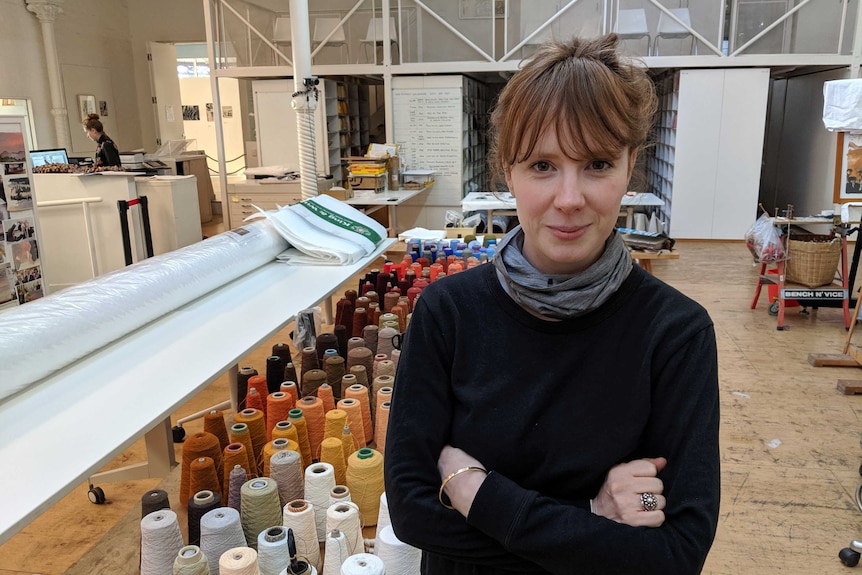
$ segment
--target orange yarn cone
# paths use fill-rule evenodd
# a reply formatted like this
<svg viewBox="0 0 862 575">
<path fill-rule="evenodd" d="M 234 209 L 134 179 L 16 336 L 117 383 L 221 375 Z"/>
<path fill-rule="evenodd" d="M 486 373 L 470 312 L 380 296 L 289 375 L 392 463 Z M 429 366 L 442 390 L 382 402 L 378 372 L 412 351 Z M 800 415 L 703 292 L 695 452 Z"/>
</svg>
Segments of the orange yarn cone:
<svg viewBox="0 0 862 575">
<path fill-rule="evenodd" d="M 267 398 L 266 439 L 271 440 L 272 429 L 277 422 L 287 420 L 289 411 L 294 407 L 295 402 L 289 394 L 282 391 L 271 393 Z"/>
<path fill-rule="evenodd" d="M 233 425 L 229 431 L 229 435 L 232 443 L 240 443 L 244 446 L 247 459 L 247 467 L 245 467 L 247 474 L 251 477 L 258 477 L 258 472 L 257 461 L 255 457 L 251 437 L 248 426 L 244 423 L 238 423 Z"/>
<path fill-rule="evenodd" d="M 202 457 L 210 457 L 216 464 L 217 472 L 221 473 L 223 471 L 221 453 L 221 447 L 218 438 L 211 433 L 203 432 L 198 432 L 187 438 L 183 445 L 180 491 L 180 501 L 187 501 L 194 494 L 190 491 L 191 487 L 191 463 L 196 459 Z M 219 488 L 218 492 L 223 491 Z"/>
<path fill-rule="evenodd" d="M 229 479 L 231 470 L 237 465 L 243 468 L 246 472 L 246 479 L 251 477 L 247 450 L 244 444 L 240 442 L 234 442 L 227 445 L 224 450 L 223 455 L 223 501 L 226 501 L 228 497 Z"/>
<path fill-rule="evenodd" d="M 212 434 L 218 438 L 222 450 L 228 445 L 229 441 L 226 427 L 223 412 L 219 410 L 212 410 L 204 415 L 204 431 Z"/>
<path fill-rule="evenodd" d="M 357 447 L 365 447 L 366 443 L 364 432 L 364 426 L 362 416 L 362 405 L 354 398 L 346 398 L 338 401 L 338 409 L 345 411 L 348 417 L 348 424 L 353 435 Z"/>
<path fill-rule="evenodd" d="M 337 485 L 345 485 L 346 477 L 346 460 L 344 455 L 342 443 L 340 438 L 330 437 L 323 440 L 321 447 L 321 454 L 320 461 L 331 464 L 334 470 L 335 480 Z"/>
<path fill-rule="evenodd" d="M 328 384 L 322 384 L 317 391 L 317 395 L 321 400 L 323 404 L 324 412 L 328 412 L 335 409 L 335 401 L 333 393 L 333 388 Z"/>
<path fill-rule="evenodd" d="M 217 474 L 215 464 L 213 459 L 209 457 L 199 457 L 192 461 L 190 465 L 190 492 L 192 495 L 204 490 L 208 490 L 214 493 L 222 493 L 221 477 Z"/>
<path fill-rule="evenodd" d="M 345 425 L 343 429 L 341 437 L 345 460 L 356 451 L 360 448 L 359 447 L 351 430 L 349 425 Z"/>
<path fill-rule="evenodd" d="M 289 412 L 290 421 L 296 428 L 299 440 L 300 452 L 303 463 L 303 469 L 312 463 L 312 454 L 308 436 L 307 423 L 301 409 L 295 408 Z"/>
<path fill-rule="evenodd" d="M 345 390 L 345 398 L 352 398 L 356 400 L 360 403 L 363 429 L 366 444 L 373 439 L 373 429 L 371 419 L 371 414 L 368 389 L 365 385 L 355 384 Z"/>
<path fill-rule="evenodd" d="M 340 438 L 343 432 L 344 425 L 347 425 L 347 414 L 344 410 L 338 409 L 334 409 L 326 413 L 324 431 L 324 438 L 333 437 Z"/>
<path fill-rule="evenodd" d="M 307 426 L 307 429 L 312 459 L 317 459 L 320 451 L 320 445 L 323 439 L 325 414 L 322 401 L 319 397 L 311 396 L 306 396 L 297 401 L 296 408 L 302 409 Z"/>
</svg>

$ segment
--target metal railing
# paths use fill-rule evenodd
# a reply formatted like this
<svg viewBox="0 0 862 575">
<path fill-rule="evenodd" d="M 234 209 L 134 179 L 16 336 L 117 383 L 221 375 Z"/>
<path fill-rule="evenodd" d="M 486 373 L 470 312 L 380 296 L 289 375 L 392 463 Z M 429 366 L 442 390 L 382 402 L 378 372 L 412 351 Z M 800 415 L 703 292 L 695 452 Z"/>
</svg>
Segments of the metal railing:
<svg viewBox="0 0 862 575">
<path fill-rule="evenodd" d="M 456 71 L 468 61 L 474 69 L 514 69 L 522 58 L 528 57 L 533 46 L 546 38 L 565 38 L 574 35 L 593 35 L 614 31 L 620 33 L 628 50 L 650 63 L 651 58 L 677 58 L 681 66 L 718 58 L 733 66 L 729 61 L 743 56 L 768 61 L 770 57 L 796 55 L 805 63 L 848 61 L 852 53 L 860 16 L 850 0 L 676 0 L 430 0 L 389 0 L 389 14 L 384 14 L 382 0 L 359 0 L 343 10 L 320 9 L 317 1 L 309 11 L 309 25 L 313 27 L 316 17 L 338 18 L 338 24 L 312 45 L 313 65 L 335 65 L 408 66 L 413 73 L 448 62 Z M 290 14 L 276 12 L 249 0 L 210 0 L 214 8 L 213 37 L 218 70 L 236 67 L 291 66 L 290 45 L 275 41 L 275 19 Z M 374 18 L 394 19 L 394 29 L 383 31 L 390 41 L 366 36 L 375 30 L 369 24 Z M 343 34 L 345 50 L 327 50 L 336 34 Z M 643 29 L 626 29 L 628 18 L 633 16 Z M 492 15 L 489 6 L 493 5 L 498 13 Z M 657 54 L 660 40 L 661 56 Z"/>
</svg>

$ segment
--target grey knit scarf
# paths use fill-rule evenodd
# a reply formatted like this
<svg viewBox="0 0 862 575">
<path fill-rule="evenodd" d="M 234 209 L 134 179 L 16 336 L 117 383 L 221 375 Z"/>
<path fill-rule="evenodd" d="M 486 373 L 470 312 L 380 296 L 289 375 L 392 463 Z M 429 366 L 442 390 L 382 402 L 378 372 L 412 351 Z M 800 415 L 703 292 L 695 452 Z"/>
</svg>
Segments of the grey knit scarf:
<svg viewBox="0 0 862 575">
<path fill-rule="evenodd" d="M 615 230 L 606 242 L 604 251 L 598 260 L 587 269 L 574 275 L 546 275 L 536 269 L 523 255 L 524 234 L 520 225 L 508 233 L 500 243 L 493 261 L 504 286 L 515 301 L 525 308 L 546 317 L 557 319 L 568 319 L 578 317 L 598 308 L 612 296 L 625 280 L 632 268 L 632 259 L 619 233 Z"/>
</svg>

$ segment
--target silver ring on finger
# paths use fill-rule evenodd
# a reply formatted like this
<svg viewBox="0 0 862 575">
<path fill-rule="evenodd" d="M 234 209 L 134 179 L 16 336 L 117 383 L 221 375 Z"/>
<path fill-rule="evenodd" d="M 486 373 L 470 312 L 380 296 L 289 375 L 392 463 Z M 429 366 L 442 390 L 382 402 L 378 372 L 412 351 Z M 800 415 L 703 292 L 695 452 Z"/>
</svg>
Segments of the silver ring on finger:
<svg viewBox="0 0 862 575">
<path fill-rule="evenodd" d="M 641 494 L 641 501 L 642 509 L 648 512 L 655 511 L 658 507 L 658 501 L 656 496 L 653 493 L 647 492 Z"/>
</svg>

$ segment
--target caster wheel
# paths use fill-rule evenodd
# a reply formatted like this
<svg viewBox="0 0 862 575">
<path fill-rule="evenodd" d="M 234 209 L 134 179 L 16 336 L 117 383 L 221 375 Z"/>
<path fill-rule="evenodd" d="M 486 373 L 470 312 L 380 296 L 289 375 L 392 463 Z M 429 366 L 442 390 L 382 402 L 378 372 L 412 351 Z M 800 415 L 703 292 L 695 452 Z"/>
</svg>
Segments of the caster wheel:
<svg viewBox="0 0 862 575">
<path fill-rule="evenodd" d="M 860 464 L 859 471 L 860 476 L 862 476 L 862 464 Z"/>
<path fill-rule="evenodd" d="M 773 316 L 777 316 L 779 311 L 779 302 L 776 301 L 769 305 L 768 311 L 769 315 Z"/>
<path fill-rule="evenodd" d="M 180 426 L 174 426 L 172 429 L 173 443 L 181 443 L 184 441 L 186 433 L 184 429 Z"/>
<path fill-rule="evenodd" d="M 850 567 L 855 567 L 859 563 L 860 557 L 859 553 L 850 548 L 843 548 L 839 553 L 839 557 L 843 565 Z"/>
<path fill-rule="evenodd" d="M 106 500 L 104 492 L 101 487 L 95 486 L 90 486 L 88 493 L 88 498 L 92 504 L 104 504 Z"/>
</svg>

